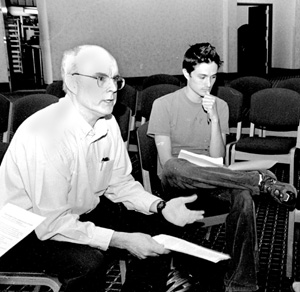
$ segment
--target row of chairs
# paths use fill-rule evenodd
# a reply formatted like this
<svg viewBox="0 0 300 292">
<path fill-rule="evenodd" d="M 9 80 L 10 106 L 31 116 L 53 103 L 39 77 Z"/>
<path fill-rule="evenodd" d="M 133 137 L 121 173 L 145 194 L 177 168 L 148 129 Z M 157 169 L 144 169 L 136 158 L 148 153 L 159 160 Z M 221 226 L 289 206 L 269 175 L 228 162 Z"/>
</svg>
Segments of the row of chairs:
<svg viewBox="0 0 300 292">
<path fill-rule="evenodd" d="M 290 169 L 289 174 L 289 182 L 299 189 L 298 183 L 298 162 L 300 142 L 300 129 L 299 125 L 300 117 L 300 94 L 293 90 L 279 87 L 262 89 L 252 94 L 250 98 L 249 115 L 250 130 L 248 135 L 242 135 L 242 112 L 241 107 L 243 97 L 231 88 L 227 87 L 220 90 L 219 97 L 230 99 L 229 105 L 230 115 L 236 131 L 236 140 L 227 144 L 226 149 L 226 164 L 228 165 L 238 160 L 260 160 L 265 159 L 278 161 L 278 163 L 288 164 Z M 292 274 L 293 260 L 294 228 L 296 222 L 300 222 L 300 213 L 297 209 L 289 213 L 287 249 L 286 275 L 290 278 Z"/>
</svg>

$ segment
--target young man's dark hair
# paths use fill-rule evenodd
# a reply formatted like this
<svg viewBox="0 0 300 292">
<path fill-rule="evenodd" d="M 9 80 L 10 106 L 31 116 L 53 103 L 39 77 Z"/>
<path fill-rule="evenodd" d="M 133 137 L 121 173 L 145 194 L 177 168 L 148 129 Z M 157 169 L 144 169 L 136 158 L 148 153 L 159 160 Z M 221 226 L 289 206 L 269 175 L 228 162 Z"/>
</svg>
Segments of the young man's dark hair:
<svg viewBox="0 0 300 292">
<path fill-rule="evenodd" d="M 220 57 L 216 51 L 215 47 L 213 46 L 209 43 L 198 43 L 191 46 L 190 47 L 185 53 L 183 62 L 182 67 L 184 69 L 190 74 L 195 68 L 195 66 L 201 63 L 206 63 L 215 62 L 217 65 L 219 69 L 223 62 L 220 58 Z"/>
</svg>

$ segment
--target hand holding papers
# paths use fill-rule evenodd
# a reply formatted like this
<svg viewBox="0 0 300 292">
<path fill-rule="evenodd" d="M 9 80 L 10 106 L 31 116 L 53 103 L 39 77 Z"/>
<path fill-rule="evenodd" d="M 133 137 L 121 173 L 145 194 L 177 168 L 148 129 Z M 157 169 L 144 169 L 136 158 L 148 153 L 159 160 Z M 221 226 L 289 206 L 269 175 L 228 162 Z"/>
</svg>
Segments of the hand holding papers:
<svg viewBox="0 0 300 292">
<path fill-rule="evenodd" d="M 185 253 L 196 257 L 202 258 L 209 261 L 216 263 L 222 260 L 225 260 L 230 259 L 230 255 L 226 254 L 209 249 L 189 242 L 182 239 L 167 235 L 163 234 L 159 234 L 161 235 L 154 236 L 153 239 L 157 241 L 159 243 L 164 245 L 166 249 L 169 249 L 174 251 L 179 252 Z"/>
<path fill-rule="evenodd" d="M 178 158 L 187 159 L 185 160 L 191 161 L 190 162 L 203 167 L 222 167 L 226 168 L 227 167 L 223 163 L 223 157 L 213 158 L 206 155 L 196 154 L 185 150 L 181 150 L 178 156 Z M 278 161 L 270 160 L 250 160 L 252 161 L 248 161 L 236 162 L 228 166 L 228 168 L 228 169 L 235 170 L 247 171 L 263 169 L 268 169 L 275 165 Z"/>
<path fill-rule="evenodd" d="M 10 204 L 6 204 L 0 211 L 0 257 L 4 254 L 11 248 L 24 238 L 38 226 L 45 218 L 23 209 L 17 206 Z"/>
</svg>

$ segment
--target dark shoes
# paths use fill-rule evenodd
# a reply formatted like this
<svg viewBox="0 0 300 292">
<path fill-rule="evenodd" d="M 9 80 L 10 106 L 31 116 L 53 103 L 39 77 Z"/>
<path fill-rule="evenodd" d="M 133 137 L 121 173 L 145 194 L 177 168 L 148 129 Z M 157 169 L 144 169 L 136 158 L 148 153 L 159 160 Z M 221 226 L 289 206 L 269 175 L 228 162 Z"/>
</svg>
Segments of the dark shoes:
<svg viewBox="0 0 300 292">
<path fill-rule="evenodd" d="M 296 191 L 295 187 L 288 183 L 279 182 L 276 177 L 271 171 L 267 170 L 265 171 L 259 171 L 259 172 L 262 176 L 262 180 L 259 187 L 260 187 L 261 192 L 268 194 L 270 194 L 275 201 L 287 207 L 291 211 L 295 209 L 296 205 L 297 193 L 297 189 Z"/>
</svg>

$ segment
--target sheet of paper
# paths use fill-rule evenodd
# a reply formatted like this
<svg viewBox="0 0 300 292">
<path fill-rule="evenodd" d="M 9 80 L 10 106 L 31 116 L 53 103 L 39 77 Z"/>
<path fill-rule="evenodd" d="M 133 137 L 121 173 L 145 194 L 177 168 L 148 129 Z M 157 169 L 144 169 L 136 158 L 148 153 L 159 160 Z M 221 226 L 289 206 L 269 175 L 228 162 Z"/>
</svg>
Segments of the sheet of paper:
<svg viewBox="0 0 300 292">
<path fill-rule="evenodd" d="M 178 157 L 179 158 L 185 159 L 191 162 L 200 166 L 207 167 L 223 167 L 223 158 L 221 157 L 215 158 L 200 154 L 196 154 L 192 152 L 184 150 L 180 150 Z"/>
<path fill-rule="evenodd" d="M 248 160 L 250 161 L 246 161 L 236 162 L 228 166 L 229 169 L 234 170 L 240 170 L 247 171 L 263 169 L 269 169 L 275 165 L 278 161 L 270 160 Z"/>
<path fill-rule="evenodd" d="M 222 157 L 214 158 L 204 155 L 200 154 L 196 154 L 192 152 L 184 150 L 181 150 L 178 156 L 178 158 L 186 159 L 190 162 L 203 167 L 226 167 L 223 163 L 223 159 Z M 275 165 L 278 161 L 270 160 L 247 160 L 249 161 L 244 161 L 236 162 L 228 166 L 229 169 L 233 170 L 248 171 L 263 169 L 269 169 Z"/>
<path fill-rule="evenodd" d="M 33 213 L 25 210 L 15 205 L 11 204 L 6 204 L 0 211 L 0 257 L 35 229 L 45 218 L 45 217 L 40 216 Z"/>
<path fill-rule="evenodd" d="M 163 234 L 162 234 L 152 237 L 159 243 L 164 245 L 166 249 L 169 249 L 177 252 L 181 252 L 187 254 L 197 257 L 216 263 L 222 260 L 227 260 L 231 257 L 227 254 L 215 251 L 201 246 L 184 240 L 179 238 Z"/>
</svg>

